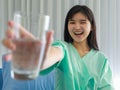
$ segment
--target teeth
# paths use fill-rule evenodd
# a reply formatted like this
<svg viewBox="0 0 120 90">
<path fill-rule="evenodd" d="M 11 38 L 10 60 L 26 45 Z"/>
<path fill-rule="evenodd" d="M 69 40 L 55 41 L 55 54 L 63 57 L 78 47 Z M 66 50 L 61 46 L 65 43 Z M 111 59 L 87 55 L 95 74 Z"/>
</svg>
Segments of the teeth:
<svg viewBox="0 0 120 90">
<path fill-rule="evenodd" d="M 76 34 L 82 34 L 84 32 L 73 32 Z"/>
</svg>

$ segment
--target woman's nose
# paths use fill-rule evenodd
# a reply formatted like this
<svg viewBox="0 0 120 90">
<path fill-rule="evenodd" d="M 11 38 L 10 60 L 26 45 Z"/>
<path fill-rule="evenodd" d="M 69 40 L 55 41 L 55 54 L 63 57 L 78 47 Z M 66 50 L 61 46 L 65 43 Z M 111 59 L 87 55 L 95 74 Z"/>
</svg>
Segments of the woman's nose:
<svg viewBox="0 0 120 90">
<path fill-rule="evenodd" d="M 80 23 L 76 23 L 75 26 L 76 29 L 80 29 L 81 27 Z"/>
</svg>

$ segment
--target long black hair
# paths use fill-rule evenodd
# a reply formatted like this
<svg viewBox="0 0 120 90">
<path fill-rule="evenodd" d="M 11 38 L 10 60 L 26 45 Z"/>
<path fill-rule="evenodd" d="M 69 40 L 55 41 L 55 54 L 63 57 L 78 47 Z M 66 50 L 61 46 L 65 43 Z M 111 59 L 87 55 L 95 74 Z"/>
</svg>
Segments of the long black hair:
<svg viewBox="0 0 120 90">
<path fill-rule="evenodd" d="M 90 33 L 87 38 L 87 42 L 90 48 L 92 48 L 96 50 L 99 50 L 96 37 L 96 24 L 94 16 L 92 11 L 91 10 L 91 9 L 84 5 L 76 5 L 72 7 L 68 12 L 66 16 L 64 30 L 64 41 L 69 42 L 67 43 L 72 43 L 73 41 L 73 40 L 68 31 L 68 23 L 69 19 L 73 19 L 72 18 L 75 14 L 80 12 L 81 13 L 86 16 L 89 21 L 90 21 L 92 28 L 91 32 Z"/>
</svg>

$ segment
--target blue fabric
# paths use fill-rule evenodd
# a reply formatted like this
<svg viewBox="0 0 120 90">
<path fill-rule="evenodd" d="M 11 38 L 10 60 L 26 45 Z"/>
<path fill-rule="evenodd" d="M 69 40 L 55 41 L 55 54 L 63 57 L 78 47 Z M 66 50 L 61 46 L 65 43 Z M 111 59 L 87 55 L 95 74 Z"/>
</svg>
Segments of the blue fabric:
<svg viewBox="0 0 120 90">
<path fill-rule="evenodd" d="M 24 81 L 16 80 L 12 79 L 10 73 L 10 62 L 5 62 L 7 61 L 2 60 L 3 70 L 2 69 L 3 82 L 3 86 L 2 90 L 54 90 L 54 71 L 53 71 L 48 74 L 43 76 L 39 76 L 37 79 L 33 80 Z"/>
<path fill-rule="evenodd" d="M 3 81 L 2 76 L 2 69 L 0 67 L 0 90 L 2 90 Z"/>
</svg>

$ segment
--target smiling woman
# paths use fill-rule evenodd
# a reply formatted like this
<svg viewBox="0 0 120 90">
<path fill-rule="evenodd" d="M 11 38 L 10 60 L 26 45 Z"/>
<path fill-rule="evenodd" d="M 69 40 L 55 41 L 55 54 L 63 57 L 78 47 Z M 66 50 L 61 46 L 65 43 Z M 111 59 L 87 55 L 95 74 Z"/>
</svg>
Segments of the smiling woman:
<svg viewBox="0 0 120 90">
<path fill-rule="evenodd" d="M 29 0 L 14 0 L 16 1 L 10 0 L 0 0 L 0 7 L 1 5 L 0 12 L 1 10 L 0 19 L 0 38 L 2 39 L 4 36 L 4 30 L 8 29 L 7 28 L 6 25 L 7 21 L 13 19 L 11 18 L 13 13 L 13 12 L 18 10 L 25 11 L 29 14 L 32 10 L 33 13 L 42 12 L 40 13 L 45 13 L 51 15 L 52 19 L 51 25 L 50 28 L 53 28 L 55 32 L 55 36 L 54 34 L 55 40 L 59 39 L 63 39 L 62 35 L 63 35 L 62 29 L 63 29 L 64 20 L 66 13 L 70 7 L 74 5 L 75 4 L 80 4 L 89 6 L 93 12 L 97 23 L 96 22 L 97 30 L 97 38 L 100 50 L 101 50 L 104 52 L 108 59 L 108 61 L 113 72 L 113 76 L 116 86 L 119 86 L 117 85 L 118 81 L 120 83 L 119 79 L 118 79 L 120 75 L 120 69 L 119 71 L 120 65 L 120 59 L 119 61 L 120 55 L 120 16 L 120 10 L 119 12 L 120 4 L 120 0 L 104 0 L 106 1 L 98 0 L 58 0 Z M 1 44 L 0 49 L 0 54 L 2 57 L 2 54 L 6 52 L 6 50 Z M 80 31 L 81 32 L 76 32 L 76 34 L 84 33 Z M 93 65 L 93 63 L 90 64 Z"/>
<path fill-rule="evenodd" d="M 88 19 L 89 18 L 85 18 L 87 17 L 83 15 L 85 14 L 80 13 L 76 13 L 78 14 L 75 14 L 71 20 L 69 20 L 68 25 L 68 29 L 71 36 L 76 42 L 79 42 L 83 41 L 84 38 L 86 38 L 85 40 L 86 43 L 87 39 L 86 36 L 87 37 L 88 36 L 92 28 Z"/>
<path fill-rule="evenodd" d="M 94 18 L 94 16 L 90 8 L 84 5 L 76 5 L 72 7 L 68 12 L 65 19 L 64 36 L 64 41 L 54 41 L 52 44 L 51 40 L 53 37 L 53 32 L 52 34 L 50 30 L 47 34 L 48 37 L 50 37 L 46 39 L 46 49 L 44 57 L 44 62 L 42 66 L 42 68 L 40 68 L 40 73 L 38 74 L 42 75 L 46 74 L 55 69 L 56 71 L 54 76 L 55 80 L 55 90 L 64 90 L 62 89 L 71 90 L 97 90 L 97 89 L 104 90 L 113 90 L 112 78 L 112 74 L 111 70 L 109 66 L 108 60 L 104 54 L 100 51 L 99 50 L 97 43 L 96 36 L 96 24 Z M 69 22 L 70 17 L 74 20 L 76 21 L 82 19 L 82 20 L 86 20 L 86 22 L 81 24 L 82 23 L 76 23 L 71 25 Z M 3 45 L 7 47 L 12 50 L 14 50 L 9 47 L 11 47 L 11 43 L 15 45 L 16 44 L 12 41 L 11 41 L 7 43 L 7 44 L 3 42 Z M 6 34 L 6 37 L 8 38 L 4 38 L 3 41 L 6 39 L 9 40 L 13 39 L 12 37 L 8 37 L 14 34 L 8 33 L 10 34 Z M 84 31 L 80 38 L 76 35 L 76 32 L 80 31 Z M 30 34 L 25 32 L 27 32 L 26 29 L 22 29 L 21 31 L 26 35 L 26 37 Z M 8 28 L 7 32 L 8 31 L 12 30 L 9 28 Z M 20 37 L 23 39 L 24 39 L 24 37 Z M 28 37 L 29 39 L 33 37 Z M 68 39 L 71 38 L 71 41 Z M 9 25 L 9 27 L 13 27 Z M 73 29 L 71 32 L 71 28 Z M 67 35 L 67 39 L 66 37 Z"/>
</svg>

